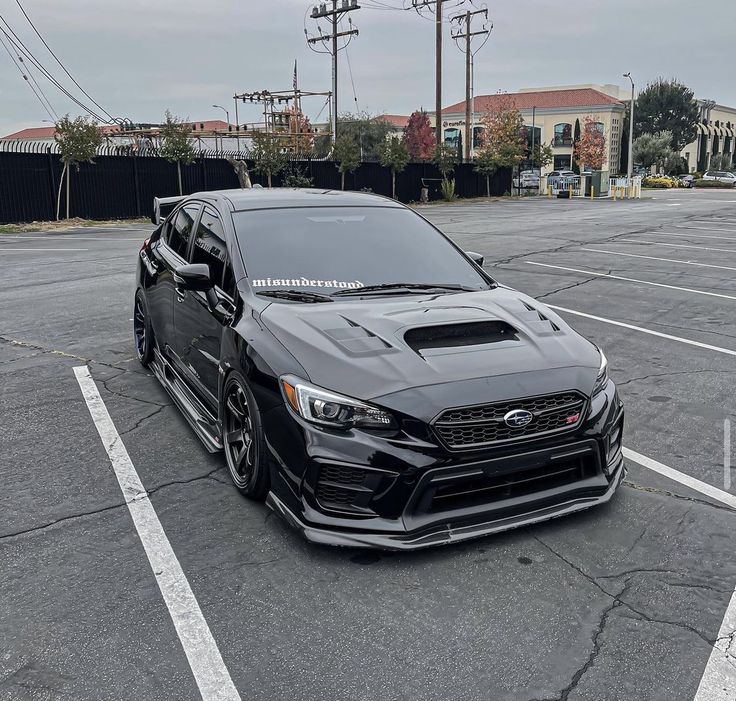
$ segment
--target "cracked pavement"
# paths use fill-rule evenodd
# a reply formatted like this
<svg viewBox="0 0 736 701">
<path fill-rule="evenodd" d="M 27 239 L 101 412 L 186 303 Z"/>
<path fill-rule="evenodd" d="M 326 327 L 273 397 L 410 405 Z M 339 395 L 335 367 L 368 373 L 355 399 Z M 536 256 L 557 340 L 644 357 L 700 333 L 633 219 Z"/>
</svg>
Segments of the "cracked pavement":
<svg viewBox="0 0 736 701">
<path fill-rule="evenodd" d="M 263 506 L 247 502 L 232 488 L 221 456 L 208 454 L 154 378 L 134 361 L 130 327 L 137 243 L 135 234 L 85 230 L 87 252 L 1 254 L 19 242 L 0 236 L 0 261 L 7 282 L 0 291 L 0 401 L 2 405 L 0 456 L 4 480 L 0 518 L 0 701 L 51 699 L 197 699 L 196 685 L 73 373 L 73 366 L 87 363 L 243 699 L 441 701 L 692 701 L 713 646 L 735 655 L 734 632 L 719 632 L 736 580 L 732 541 L 736 512 L 631 462 L 625 483 L 609 505 L 544 524 L 459 545 L 415 553 L 379 553 L 311 546 Z M 638 238 L 676 243 L 666 232 L 702 234 L 736 220 L 736 205 L 712 193 L 684 191 L 633 202 L 538 200 L 427 207 L 421 211 L 463 247 L 486 255 L 486 269 L 500 281 L 549 303 L 736 350 L 733 301 L 526 264 L 528 260 L 727 294 L 736 293 L 729 271 L 581 251 L 592 247 L 736 267 L 736 254 L 670 248 L 664 256 L 654 245 L 620 242 Z M 736 411 L 733 393 L 734 358 L 580 318 L 569 318 L 571 324 L 604 348 L 627 408 L 626 445 L 714 486 L 723 487 L 723 421 Z M 53 247 L 74 246 L 72 233 L 55 237 Z M 23 248 L 45 247 L 51 239 L 23 239 Z M 708 240 L 681 238 L 688 246 Z"/>
</svg>

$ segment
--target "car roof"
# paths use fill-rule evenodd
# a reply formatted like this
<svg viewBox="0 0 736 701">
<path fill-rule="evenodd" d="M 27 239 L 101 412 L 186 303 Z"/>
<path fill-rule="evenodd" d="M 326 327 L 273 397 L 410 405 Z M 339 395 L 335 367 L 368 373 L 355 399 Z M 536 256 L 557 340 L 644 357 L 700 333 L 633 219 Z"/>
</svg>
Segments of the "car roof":
<svg viewBox="0 0 736 701">
<path fill-rule="evenodd" d="M 387 207 L 404 208 L 401 204 L 384 196 L 361 192 L 310 188 L 281 188 L 264 188 L 234 189 L 194 193 L 189 197 L 208 201 L 228 203 L 234 211 L 303 207 L 352 207 L 356 206 L 371 207 Z"/>
</svg>

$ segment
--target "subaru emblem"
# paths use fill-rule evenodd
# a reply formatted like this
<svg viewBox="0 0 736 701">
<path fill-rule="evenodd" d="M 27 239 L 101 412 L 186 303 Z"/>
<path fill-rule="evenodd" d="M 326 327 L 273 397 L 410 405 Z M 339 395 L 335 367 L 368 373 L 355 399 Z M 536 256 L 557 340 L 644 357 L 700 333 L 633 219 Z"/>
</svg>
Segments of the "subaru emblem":
<svg viewBox="0 0 736 701">
<path fill-rule="evenodd" d="M 528 411 L 520 409 L 509 411 L 503 418 L 505 422 L 509 427 L 516 428 L 521 428 L 527 426 L 533 419 L 533 414 Z"/>
</svg>

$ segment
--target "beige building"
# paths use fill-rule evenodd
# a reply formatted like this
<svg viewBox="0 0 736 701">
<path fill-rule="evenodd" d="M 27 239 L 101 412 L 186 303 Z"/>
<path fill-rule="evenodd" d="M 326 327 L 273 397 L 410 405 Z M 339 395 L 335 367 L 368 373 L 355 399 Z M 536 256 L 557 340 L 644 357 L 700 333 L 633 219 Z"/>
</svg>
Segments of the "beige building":
<svg viewBox="0 0 736 701">
<path fill-rule="evenodd" d="M 621 168 L 621 138 L 625 109 L 624 100 L 625 90 L 614 85 L 584 85 L 529 89 L 507 94 L 523 117 L 531 142 L 551 145 L 555 160 L 544 171 L 571 169 L 576 123 L 582 132 L 586 118 L 591 117 L 599 124 L 605 138 L 606 154 L 603 169 L 617 174 Z M 443 108 L 442 123 L 444 142 L 461 146 L 465 131 L 465 101 Z M 477 95 L 473 101 L 474 115 L 473 119 L 474 147 L 478 146 L 482 117 L 489 109 L 493 109 L 505 95 Z"/>
<path fill-rule="evenodd" d="M 699 171 L 703 172 L 711 168 L 711 164 L 714 156 L 727 155 L 732 168 L 735 160 L 736 128 L 736 108 L 725 107 L 709 100 L 697 100 L 700 112 L 696 127 L 696 138 L 681 151 L 681 155 L 687 162 L 689 172 Z"/>
</svg>

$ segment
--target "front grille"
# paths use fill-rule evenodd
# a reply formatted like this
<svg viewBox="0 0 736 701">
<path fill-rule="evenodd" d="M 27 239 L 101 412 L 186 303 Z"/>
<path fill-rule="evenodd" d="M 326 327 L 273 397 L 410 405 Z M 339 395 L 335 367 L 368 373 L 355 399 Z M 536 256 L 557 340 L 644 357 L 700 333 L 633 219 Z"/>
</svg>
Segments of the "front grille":
<svg viewBox="0 0 736 701">
<path fill-rule="evenodd" d="M 428 508 L 429 512 L 440 512 L 505 501 L 571 485 L 596 475 L 597 471 L 595 460 L 588 457 L 575 457 L 568 460 L 500 475 L 482 475 L 456 479 L 436 487 L 429 487 L 433 490 Z"/>
<path fill-rule="evenodd" d="M 326 506 L 344 507 L 349 506 L 351 507 L 355 505 L 356 498 L 360 496 L 360 492 L 352 491 L 320 482 L 318 485 L 316 496 L 320 503 Z"/>
<path fill-rule="evenodd" d="M 571 391 L 567 392 L 446 410 L 434 421 L 434 429 L 445 444 L 452 449 L 473 448 L 511 441 L 529 439 L 540 435 L 574 429 L 582 420 L 586 403 L 585 398 L 579 393 Z M 524 410 L 530 412 L 533 417 L 530 423 L 522 427 L 511 427 L 505 423 L 504 416 L 513 410 Z"/>
<path fill-rule="evenodd" d="M 321 468 L 320 475 L 320 480 L 339 484 L 354 485 L 362 484 L 366 475 L 366 471 L 345 465 L 326 465 Z"/>
</svg>

